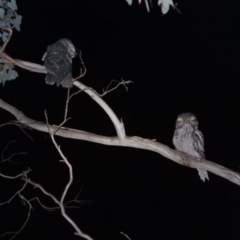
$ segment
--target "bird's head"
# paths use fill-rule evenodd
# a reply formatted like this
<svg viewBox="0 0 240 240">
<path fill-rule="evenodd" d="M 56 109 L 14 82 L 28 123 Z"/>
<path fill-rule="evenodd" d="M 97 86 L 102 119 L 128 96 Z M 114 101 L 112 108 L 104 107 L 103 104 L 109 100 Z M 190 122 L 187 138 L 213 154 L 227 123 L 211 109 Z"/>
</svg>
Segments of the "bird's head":
<svg viewBox="0 0 240 240">
<path fill-rule="evenodd" d="M 70 40 L 66 39 L 61 39 L 57 42 L 65 46 L 68 52 L 71 57 L 72 58 L 73 58 L 77 55 L 75 46 L 73 44 Z"/>
<path fill-rule="evenodd" d="M 198 125 L 198 121 L 195 116 L 191 113 L 182 113 L 184 114 L 180 114 L 177 119 L 176 123 L 176 127 L 180 127 L 187 126 L 197 127 Z"/>
</svg>

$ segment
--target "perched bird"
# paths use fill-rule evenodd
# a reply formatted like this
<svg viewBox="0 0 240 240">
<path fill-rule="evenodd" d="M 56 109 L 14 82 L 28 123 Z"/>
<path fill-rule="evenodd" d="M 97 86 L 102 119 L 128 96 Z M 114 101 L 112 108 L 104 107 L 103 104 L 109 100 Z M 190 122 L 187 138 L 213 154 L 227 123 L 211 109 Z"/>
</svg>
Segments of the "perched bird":
<svg viewBox="0 0 240 240">
<path fill-rule="evenodd" d="M 198 130 L 198 122 L 196 118 L 193 114 L 189 113 L 184 113 L 180 115 L 179 115 L 176 122 L 176 126 L 173 138 L 173 143 L 176 149 L 180 151 L 184 152 L 192 156 L 197 157 L 200 159 L 205 158 L 204 147 L 204 140 L 202 132 Z M 206 170 L 198 169 L 199 177 L 200 176 L 201 180 L 205 182 L 205 179 L 210 179 Z"/>
<path fill-rule="evenodd" d="M 55 43 L 49 46 L 48 46 L 47 50 L 42 59 L 44 61 L 44 65 L 47 70 L 47 74 L 45 79 L 46 83 L 52 85 L 56 82 L 57 86 L 61 85 L 66 88 L 72 87 L 71 86 L 73 81 L 72 80 L 72 58 L 74 58 L 76 54 L 76 50 L 73 44 L 70 40 L 66 39 L 61 39 Z"/>
</svg>

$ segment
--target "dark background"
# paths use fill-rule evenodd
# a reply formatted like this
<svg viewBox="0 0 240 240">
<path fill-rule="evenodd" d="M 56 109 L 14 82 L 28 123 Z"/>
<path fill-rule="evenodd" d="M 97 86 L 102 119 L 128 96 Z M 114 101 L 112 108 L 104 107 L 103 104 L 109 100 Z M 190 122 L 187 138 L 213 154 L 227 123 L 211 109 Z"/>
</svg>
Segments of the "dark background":
<svg viewBox="0 0 240 240">
<path fill-rule="evenodd" d="M 103 98 L 124 122 L 127 134 L 154 139 L 173 148 L 172 140 L 177 114 L 188 111 L 193 112 L 198 118 L 205 140 L 206 158 L 240 172 L 240 159 L 239 147 L 240 141 L 239 49 L 240 35 L 240 5 L 238 0 L 225 1 L 221 0 L 202 1 L 179 0 L 179 8 L 182 14 L 172 9 L 164 17 L 157 6 L 148 14 L 144 4 L 128 6 L 125 0 L 92 0 L 44 1 L 18 0 L 18 14 L 23 16 L 20 33 L 15 31 L 6 51 L 12 57 L 41 64 L 41 59 L 48 45 L 62 38 L 69 38 L 82 52 L 84 61 L 87 68 L 87 75 L 80 81 L 100 92 L 113 80 L 131 80 L 135 83 L 130 85 L 127 92 L 121 87 Z M 67 212 L 84 232 L 99 240 L 118 240 L 125 239 L 119 232 L 125 232 L 132 240 L 187 239 L 235 239 L 239 236 L 240 188 L 236 185 L 210 173 L 210 182 L 202 183 L 196 170 L 184 167 L 170 161 L 155 153 L 136 149 L 106 146 L 87 142 L 56 137 L 57 142 L 73 166 L 74 172 L 74 181 L 66 200 L 72 200 L 83 186 L 79 199 L 90 200 L 91 204 L 82 204 L 79 209 L 68 209 Z M 4 163 L 0 165 L 1 173 L 12 175 L 17 174 L 29 167 L 33 169 L 29 177 L 33 180 L 40 183 L 59 198 L 68 179 L 68 171 L 64 163 L 59 163 L 60 157 L 53 145 L 48 134 L 32 130 L 27 130 L 33 141 L 17 127 L 9 126 L 0 129 L 0 152 L 11 141 L 17 139 L 4 153 L 5 158 L 19 151 L 29 153 L 22 156 L 16 156 L 13 161 L 19 164 Z M 0 98 L 21 110 L 29 117 L 39 121 L 45 121 L 44 110 L 48 113 L 50 124 L 60 124 L 63 119 L 67 90 L 62 88 L 45 84 L 43 75 L 16 68 L 20 76 L 14 81 L 8 82 L 0 88 Z M 69 112 L 71 119 L 66 126 L 107 136 L 116 136 L 115 130 L 109 118 L 97 104 L 82 92 L 71 101 Z M 35 201 L 29 222 L 16 239 L 80 239 L 73 234 L 74 230 L 62 217 L 59 211 L 49 212 L 42 209 Z M 28 207 L 21 204 L 21 200 L 17 197 L 10 204 L 0 207 L 0 233 L 19 230 L 26 218 Z M 20 180 L 7 180 L 0 177 L 0 202 L 8 200 L 23 184 Z M 56 206 L 39 191 L 29 186 L 22 194 L 29 199 L 37 195 L 46 206 Z M 0 122 L 5 123 L 14 119 L 12 115 L 0 109 Z M 79 74 L 79 59 L 74 61 L 74 77 Z M 9 235 L 1 239 L 10 239 Z"/>
</svg>

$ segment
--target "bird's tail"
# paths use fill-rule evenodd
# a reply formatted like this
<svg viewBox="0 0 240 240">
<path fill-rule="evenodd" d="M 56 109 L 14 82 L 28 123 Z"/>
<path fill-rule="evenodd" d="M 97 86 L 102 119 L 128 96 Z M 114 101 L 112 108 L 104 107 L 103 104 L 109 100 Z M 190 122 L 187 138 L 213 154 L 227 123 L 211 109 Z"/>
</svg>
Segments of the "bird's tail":
<svg viewBox="0 0 240 240">
<path fill-rule="evenodd" d="M 48 72 L 46 76 L 45 80 L 47 84 L 52 85 L 55 83 L 56 83 L 56 76 L 52 74 L 49 72 Z"/>
<path fill-rule="evenodd" d="M 58 83 L 60 84 L 65 88 L 70 88 L 72 85 L 73 81 L 72 77 L 72 73 L 70 71 L 64 78 L 64 80 L 63 78 L 61 82 Z"/>
<path fill-rule="evenodd" d="M 197 168 L 198 172 L 198 173 L 202 181 L 203 181 L 204 183 L 206 178 L 209 182 L 209 178 L 208 173 L 206 170 L 198 169 Z"/>
</svg>

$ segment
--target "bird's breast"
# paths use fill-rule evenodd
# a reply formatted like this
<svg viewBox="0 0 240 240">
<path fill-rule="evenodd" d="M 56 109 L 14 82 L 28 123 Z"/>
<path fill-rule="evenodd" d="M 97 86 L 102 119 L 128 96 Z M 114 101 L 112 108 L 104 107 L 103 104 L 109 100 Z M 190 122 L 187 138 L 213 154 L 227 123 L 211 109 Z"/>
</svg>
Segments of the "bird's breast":
<svg viewBox="0 0 240 240">
<path fill-rule="evenodd" d="M 184 152 L 190 155 L 198 157 L 198 153 L 197 153 L 195 148 L 194 145 L 194 141 L 192 136 L 192 132 L 190 131 L 186 131 L 182 129 L 181 129 L 175 133 L 173 141 L 175 148 L 180 151 Z"/>
</svg>

